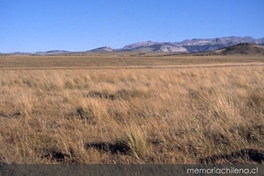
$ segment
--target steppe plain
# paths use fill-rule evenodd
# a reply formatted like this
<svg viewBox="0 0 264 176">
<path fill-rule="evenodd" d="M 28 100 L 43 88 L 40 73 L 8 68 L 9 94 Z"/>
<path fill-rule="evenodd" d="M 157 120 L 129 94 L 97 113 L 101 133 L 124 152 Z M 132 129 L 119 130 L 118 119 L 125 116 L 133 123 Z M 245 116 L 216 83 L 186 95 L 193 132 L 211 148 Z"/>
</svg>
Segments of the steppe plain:
<svg viewBox="0 0 264 176">
<path fill-rule="evenodd" d="M 264 159 L 263 149 L 264 139 L 264 55 L 209 55 L 149 53 L 120 53 L 92 53 L 65 55 L 36 56 L 28 55 L 0 55 L 0 163 L 17 164 L 83 163 L 87 164 L 116 163 L 128 164 L 133 163 L 169 163 L 173 164 L 200 163 L 262 163 Z"/>
</svg>

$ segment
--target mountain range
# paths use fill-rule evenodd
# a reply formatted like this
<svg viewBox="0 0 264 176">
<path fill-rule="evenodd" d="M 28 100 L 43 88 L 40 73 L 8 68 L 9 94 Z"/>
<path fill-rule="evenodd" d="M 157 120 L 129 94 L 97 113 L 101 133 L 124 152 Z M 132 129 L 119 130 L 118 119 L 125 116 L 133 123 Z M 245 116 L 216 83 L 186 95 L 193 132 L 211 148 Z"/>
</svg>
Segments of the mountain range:
<svg viewBox="0 0 264 176">
<path fill-rule="evenodd" d="M 205 52 L 217 50 L 228 47 L 243 43 L 249 43 L 261 45 L 264 45 L 264 38 L 256 39 L 252 37 L 238 37 L 233 36 L 229 37 L 216 38 L 204 39 L 197 39 L 185 40 L 181 42 L 154 42 L 152 41 L 140 42 L 127 45 L 122 48 L 116 49 L 107 46 L 77 53 L 98 52 L 133 52 L 131 51 L 138 52 L 167 52 L 186 53 Z M 8 54 L 22 54 L 45 55 L 54 55 L 63 54 L 76 53 L 78 52 L 73 52 L 62 50 L 53 50 L 51 51 L 31 53 L 23 53 L 19 52 L 13 53 Z"/>
<path fill-rule="evenodd" d="M 129 51 L 150 52 L 179 52 L 183 53 L 185 52 L 189 53 L 200 52 L 206 52 L 216 50 L 227 47 L 236 45 L 242 43 L 250 43 L 255 44 L 264 45 L 264 38 L 259 39 L 255 39 L 252 37 L 235 37 L 234 36 L 230 37 L 215 38 L 207 39 L 199 39 L 185 40 L 181 42 L 153 42 L 151 41 L 136 43 L 124 46 L 123 48 L 116 50 L 112 50 L 115 51 Z"/>
</svg>

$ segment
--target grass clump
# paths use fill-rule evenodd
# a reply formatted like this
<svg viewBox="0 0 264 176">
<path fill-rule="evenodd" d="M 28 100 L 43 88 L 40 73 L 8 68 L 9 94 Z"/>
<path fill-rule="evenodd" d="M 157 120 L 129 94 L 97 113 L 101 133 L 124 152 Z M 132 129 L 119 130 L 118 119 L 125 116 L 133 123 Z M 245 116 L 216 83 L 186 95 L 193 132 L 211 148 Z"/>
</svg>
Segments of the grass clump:
<svg viewBox="0 0 264 176">
<path fill-rule="evenodd" d="M 122 143 L 130 149 L 130 153 L 137 158 L 140 158 L 145 157 L 150 149 L 150 146 L 145 135 L 141 130 L 137 129 L 136 130 L 132 130 L 126 133 L 126 135 L 119 141 Z"/>
</svg>

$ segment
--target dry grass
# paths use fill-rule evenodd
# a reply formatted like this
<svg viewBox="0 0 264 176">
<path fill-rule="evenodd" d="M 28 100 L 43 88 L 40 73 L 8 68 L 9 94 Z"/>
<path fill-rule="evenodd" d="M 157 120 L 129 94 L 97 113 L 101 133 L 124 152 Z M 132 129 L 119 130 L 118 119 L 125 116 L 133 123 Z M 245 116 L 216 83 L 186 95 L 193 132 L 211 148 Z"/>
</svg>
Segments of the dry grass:
<svg viewBox="0 0 264 176">
<path fill-rule="evenodd" d="M 129 66 L 177 66 L 190 65 L 213 64 L 230 64 L 253 63 L 264 63 L 264 57 L 262 56 L 209 56 L 198 56 L 182 55 L 153 53 L 131 53 L 108 53 L 104 54 L 100 53 L 91 53 L 86 55 L 68 56 L 25 56 L 0 56 L 0 69 L 8 69 L 12 68 L 19 69 L 35 69 L 58 68 L 76 68 L 80 67 L 85 68 L 90 67 L 113 67 L 117 68 Z"/>
<path fill-rule="evenodd" d="M 261 149 L 264 143 L 264 67 L 259 67 L 170 69 L 134 69 L 104 70 L 19 70 L 0 70 L 0 162 L 7 163 L 198 163 L 201 158 L 225 153 L 229 153 L 246 148 L 252 148 Z M 236 162 L 251 162 L 237 157 Z"/>
</svg>

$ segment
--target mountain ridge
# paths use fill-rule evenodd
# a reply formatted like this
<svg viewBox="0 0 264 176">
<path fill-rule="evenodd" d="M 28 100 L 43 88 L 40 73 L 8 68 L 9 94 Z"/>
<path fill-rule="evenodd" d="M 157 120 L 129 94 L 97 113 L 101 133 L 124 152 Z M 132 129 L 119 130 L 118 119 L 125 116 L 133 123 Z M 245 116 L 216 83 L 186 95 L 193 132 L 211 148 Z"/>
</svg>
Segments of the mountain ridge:
<svg viewBox="0 0 264 176">
<path fill-rule="evenodd" d="M 190 53 L 199 52 L 206 52 L 216 50 L 227 47 L 236 45 L 242 43 L 250 43 L 264 45 L 264 38 L 256 39 L 252 37 L 248 36 L 244 37 L 238 37 L 233 36 L 229 37 L 216 38 L 202 39 L 192 39 L 190 40 L 188 39 L 181 42 L 150 42 L 155 44 L 150 45 L 148 42 L 144 47 L 144 42 L 135 43 L 133 44 L 127 45 L 123 48 L 133 48 L 128 51 L 133 51 L 142 50 L 145 48 L 152 48 L 152 50 L 150 51 L 157 52 L 169 52 L 171 51 L 162 50 L 162 46 L 170 45 L 169 46 L 182 49 L 178 50 L 180 52 L 186 52 Z M 141 44 L 140 47 L 134 48 L 131 46 L 137 46 L 137 44 Z M 157 49 L 156 45 L 160 45 L 160 49 Z M 177 48 L 176 50 L 172 51 L 173 52 L 177 52 Z"/>
<path fill-rule="evenodd" d="M 168 53 L 172 52 L 179 53 L 189 53 L 208 52 L 236 45 L 242 43 L 249 43 L 261 45 L 264 45 L 264 37 L 262 38 L 256 39 L 252 37 L 248 36 L 243 37 L 229 36 L 230 37 L 210 38 L 205 39 L 201 38 L 187 39 L 180 42 L 155 42 L 153 41 L 139 42 L 126 45 L 123 47 L 118 49 L 114 49 L 108 46 L 101 47 L 93 49 L 86 51 L 74 52 L 63 50 L 57 50 L 43 51 L 32 53 L 26 52 L 0 53 L 1 55 L 6 54 L 17 55 L 15 54 L 24 55 L 56 55 L 76 53 L 103 52 L 161 52 Z"/>
</svg>

